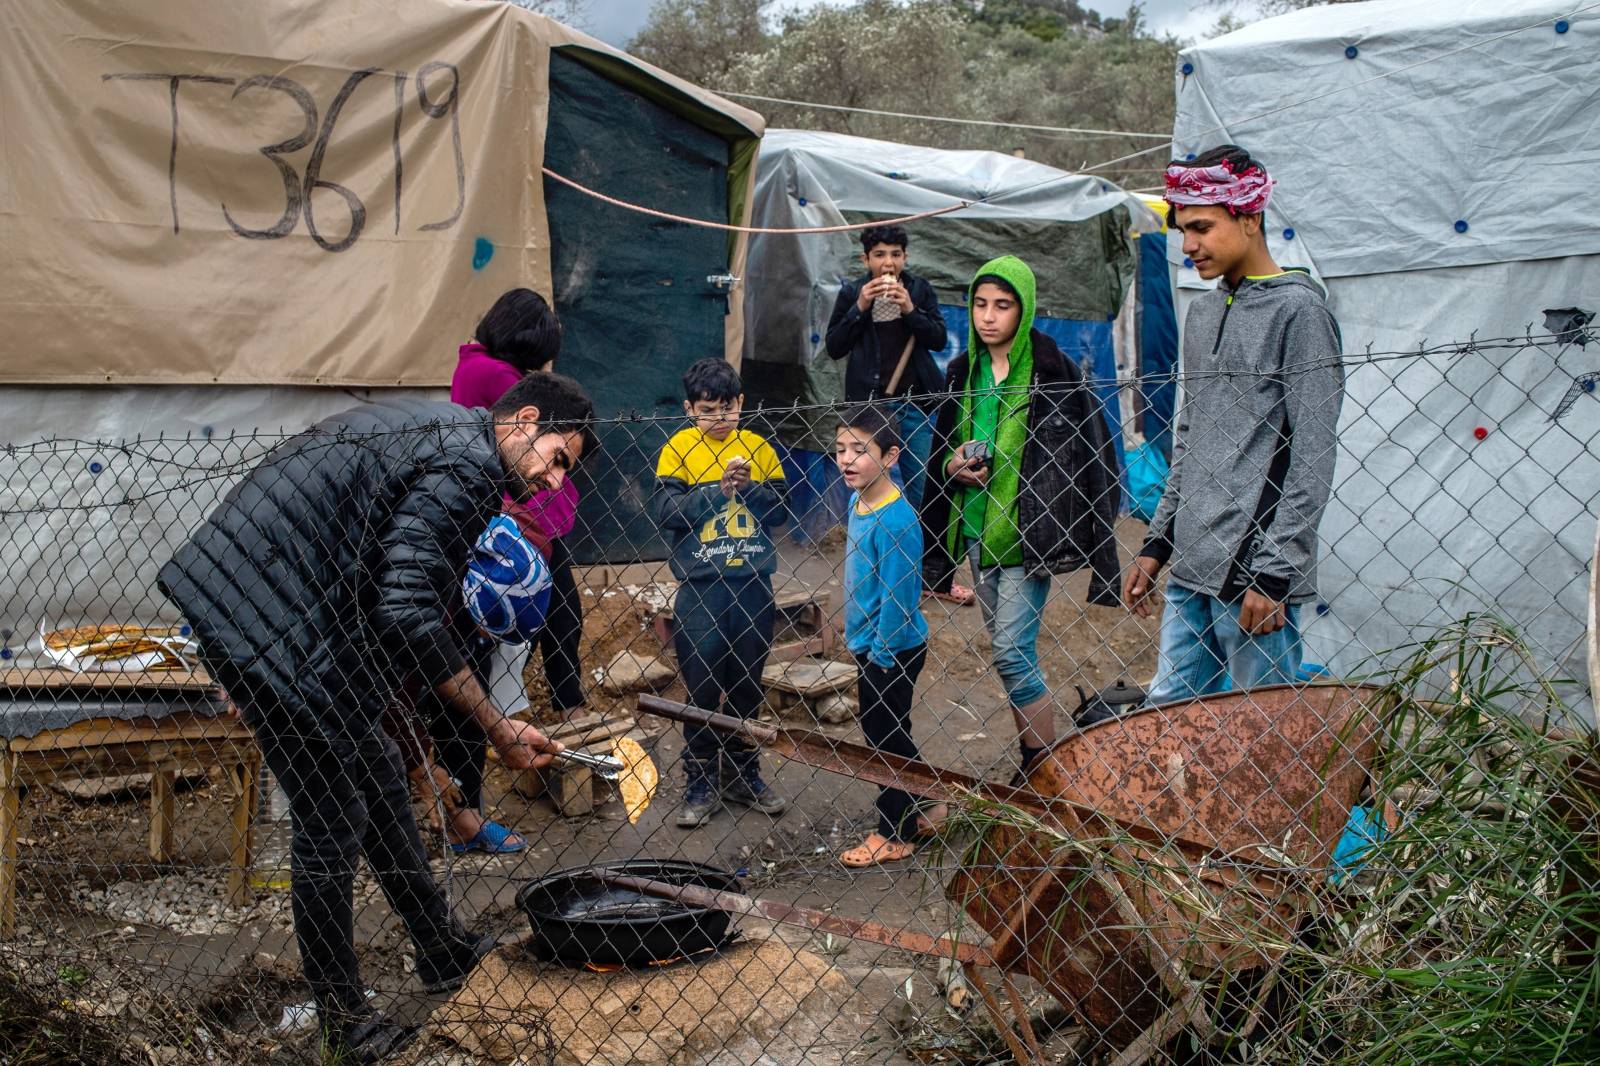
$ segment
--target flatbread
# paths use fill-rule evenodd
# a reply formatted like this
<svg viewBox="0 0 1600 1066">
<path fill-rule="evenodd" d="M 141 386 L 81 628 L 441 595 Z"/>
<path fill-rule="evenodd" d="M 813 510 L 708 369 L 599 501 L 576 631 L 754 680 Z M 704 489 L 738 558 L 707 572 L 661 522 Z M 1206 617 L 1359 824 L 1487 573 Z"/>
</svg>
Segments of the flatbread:
<svg viewBox="0 0 1600 1066">
<path fill-rule="evenodd" d="M 618 790 L 631 824 L 636 824 L 640 817 L 648 807 L 659 784 L 659 772 L 651 758 L 634 739 L 621 735 L 613 740 L 613 756 L 623 764 L 617 780 Z"/>
</svg>

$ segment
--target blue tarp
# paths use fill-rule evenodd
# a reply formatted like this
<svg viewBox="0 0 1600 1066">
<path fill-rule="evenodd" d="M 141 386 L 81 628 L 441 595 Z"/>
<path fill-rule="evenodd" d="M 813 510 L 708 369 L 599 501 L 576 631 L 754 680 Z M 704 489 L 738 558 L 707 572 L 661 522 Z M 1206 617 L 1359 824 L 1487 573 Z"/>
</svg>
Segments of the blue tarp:
<svg viewBox="0 0 1600 1066">
<path fill-rule="evenodd" d="M 1144 437 L 1169 459 L 1171 452 L 1171 428 L 1177 397 L 1176 372 L 1179 354 L 1178 333 L 1167 256 L 1167 234 L 1151 233 L 1139 237 L 1139 299 L 1140 360 L 1138 369 L 1142 402 L 1142 429 Z"/>
</svg>

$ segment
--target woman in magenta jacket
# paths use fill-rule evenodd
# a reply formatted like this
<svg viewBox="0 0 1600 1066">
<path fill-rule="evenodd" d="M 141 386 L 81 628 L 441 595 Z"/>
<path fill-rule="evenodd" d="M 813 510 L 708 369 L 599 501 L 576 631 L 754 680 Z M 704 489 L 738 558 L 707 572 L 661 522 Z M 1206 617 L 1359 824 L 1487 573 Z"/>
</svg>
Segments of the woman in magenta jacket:
<svg viewBox="0 0 1600 1066">
<path fill-rule="evenodd" d="M 527 373 L 551 370 L 561 346 L 562 330 L 558 317 L 540 294 L 522 287 L 502 294 L 477 326 L 473 342 L 461 346 L 449 399 L 462 406 L 489 408 Z M 555 709 L 568 717 L 585 702 L 579 663 L 582 611 L 564 538 L 573 528 L 579 495 L 570 478 L 559 489 L 537 493 L 527 501 L 504 500 L 504 509 L 547 558 L 553 581 L 545 624 L 539 637 L 543 666 Z M 481 739 L 431 728 L 439 765 L 464 787 L 464 812 L 452 819 L 451 842 L 458 850 L 518 851 L 527 845 L 520 835 L 480 816 L 482 794 L 465 786 L 481 783 L 485 745 Z M 497 644 L 483 649 L 473 662 L 498 706 L 510 713 L 526 704 L 526 690 L 522 680 L 527 648 Z"/>
</svg>

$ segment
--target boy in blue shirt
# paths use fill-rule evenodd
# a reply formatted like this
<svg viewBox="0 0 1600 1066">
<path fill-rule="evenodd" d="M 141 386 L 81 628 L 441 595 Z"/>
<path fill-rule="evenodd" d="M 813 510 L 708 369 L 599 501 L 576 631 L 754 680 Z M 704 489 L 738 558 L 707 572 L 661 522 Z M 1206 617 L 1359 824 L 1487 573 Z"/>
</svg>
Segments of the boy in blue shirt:
<svg viewBox="0 0 1600 1066">
<path fill-rule="evenodd" d="M 754 718 L 765 699 L 761 676 L 772 640 L 776 612 L 772 581 L 777 555 L 769 530 L 785 521 L 784 474 L 775 450 L 758 434 L 738 428 L 743 399 L 740 375 L 724 359 L 712 357 L 697 361 L 684 372 L 685 412 L 693 423 L 671 437 L 660 453 L 651 513 L 671 544 L 670 568 L 680 583 L 674 603 L 675 647 L 690 705 L 740 718 Z M 710 820 L 718 797 L 774 816 L 783 812 L 787 802 L 760 777 L 758 748 L 749 741 L 702 726 L 685 725 L 685 760 L 687 785 L 675 823 L 681 828 L 697 828 Z"/>
<path fill-rule="evenodd" d="M 922 536 L 919 517 L 888 475 L 901 455 L 901 442 L 895 426 L 879 408 L 863 407 L 847 413 L 837 431 L 835 457 L 846 484 L 854 491 L 849 512 L 845 566 L 845 640 L 859 667 L 859 716 L 865 739 L 873 748 L 912 759 L 920 758 L 909 724 L 916 682 L 925 661 L 928 629 L 920 610 L 922 587 Z M 902 790 L 881 787 L 877 798 L 878 830 L 840 856 L 842 864 L 856 869 L 910 857 L 915 848 L 914 838 L 940 817 L 937 809 L 919 817 L 913 798 Z"/>
</svg>

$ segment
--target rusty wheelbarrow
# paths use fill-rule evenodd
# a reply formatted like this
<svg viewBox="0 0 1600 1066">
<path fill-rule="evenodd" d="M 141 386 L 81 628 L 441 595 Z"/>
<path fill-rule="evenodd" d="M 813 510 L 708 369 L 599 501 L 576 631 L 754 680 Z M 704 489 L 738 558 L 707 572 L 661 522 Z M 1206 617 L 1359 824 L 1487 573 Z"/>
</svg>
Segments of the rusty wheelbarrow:
<svg viewBox="0 0 1600 1066">
<path fill-rule="evenodd" d="M 1019 1062 L 1041 1060 L 1011 976 L 1027 974 L 1115 1049 L 1117 1066 L 1140 1064 L 1184 1027 L 1207 1039 L 1216 1034 L 1205 991 L 1213 982 L 1272 967 L 1283 957 L 1326 878 L 1335 846 L 1366 782 L 1377 739 L 1376 689 L 1363 685 L 1274 686 L 1168 704 L 1103 722 L 1065 737 L 1027 768 L 1026 788 L 999 785 L 820 734 L 741 721 L 647 695 L 638 702 L 647 712 L 739 733 L 797 761 L 924 797 L 988 810 L 985 830 L 964 853 L 944 892 L 988 938 L 987 943 L 960 943 L 741 897 L 703 903 L 821 928 L 824 920 L 844 935 L 960 960 Z M 977 972 L 979 965 L 997 967 L 1022 1026 L 1019 1039 Z"/>
</svg>

